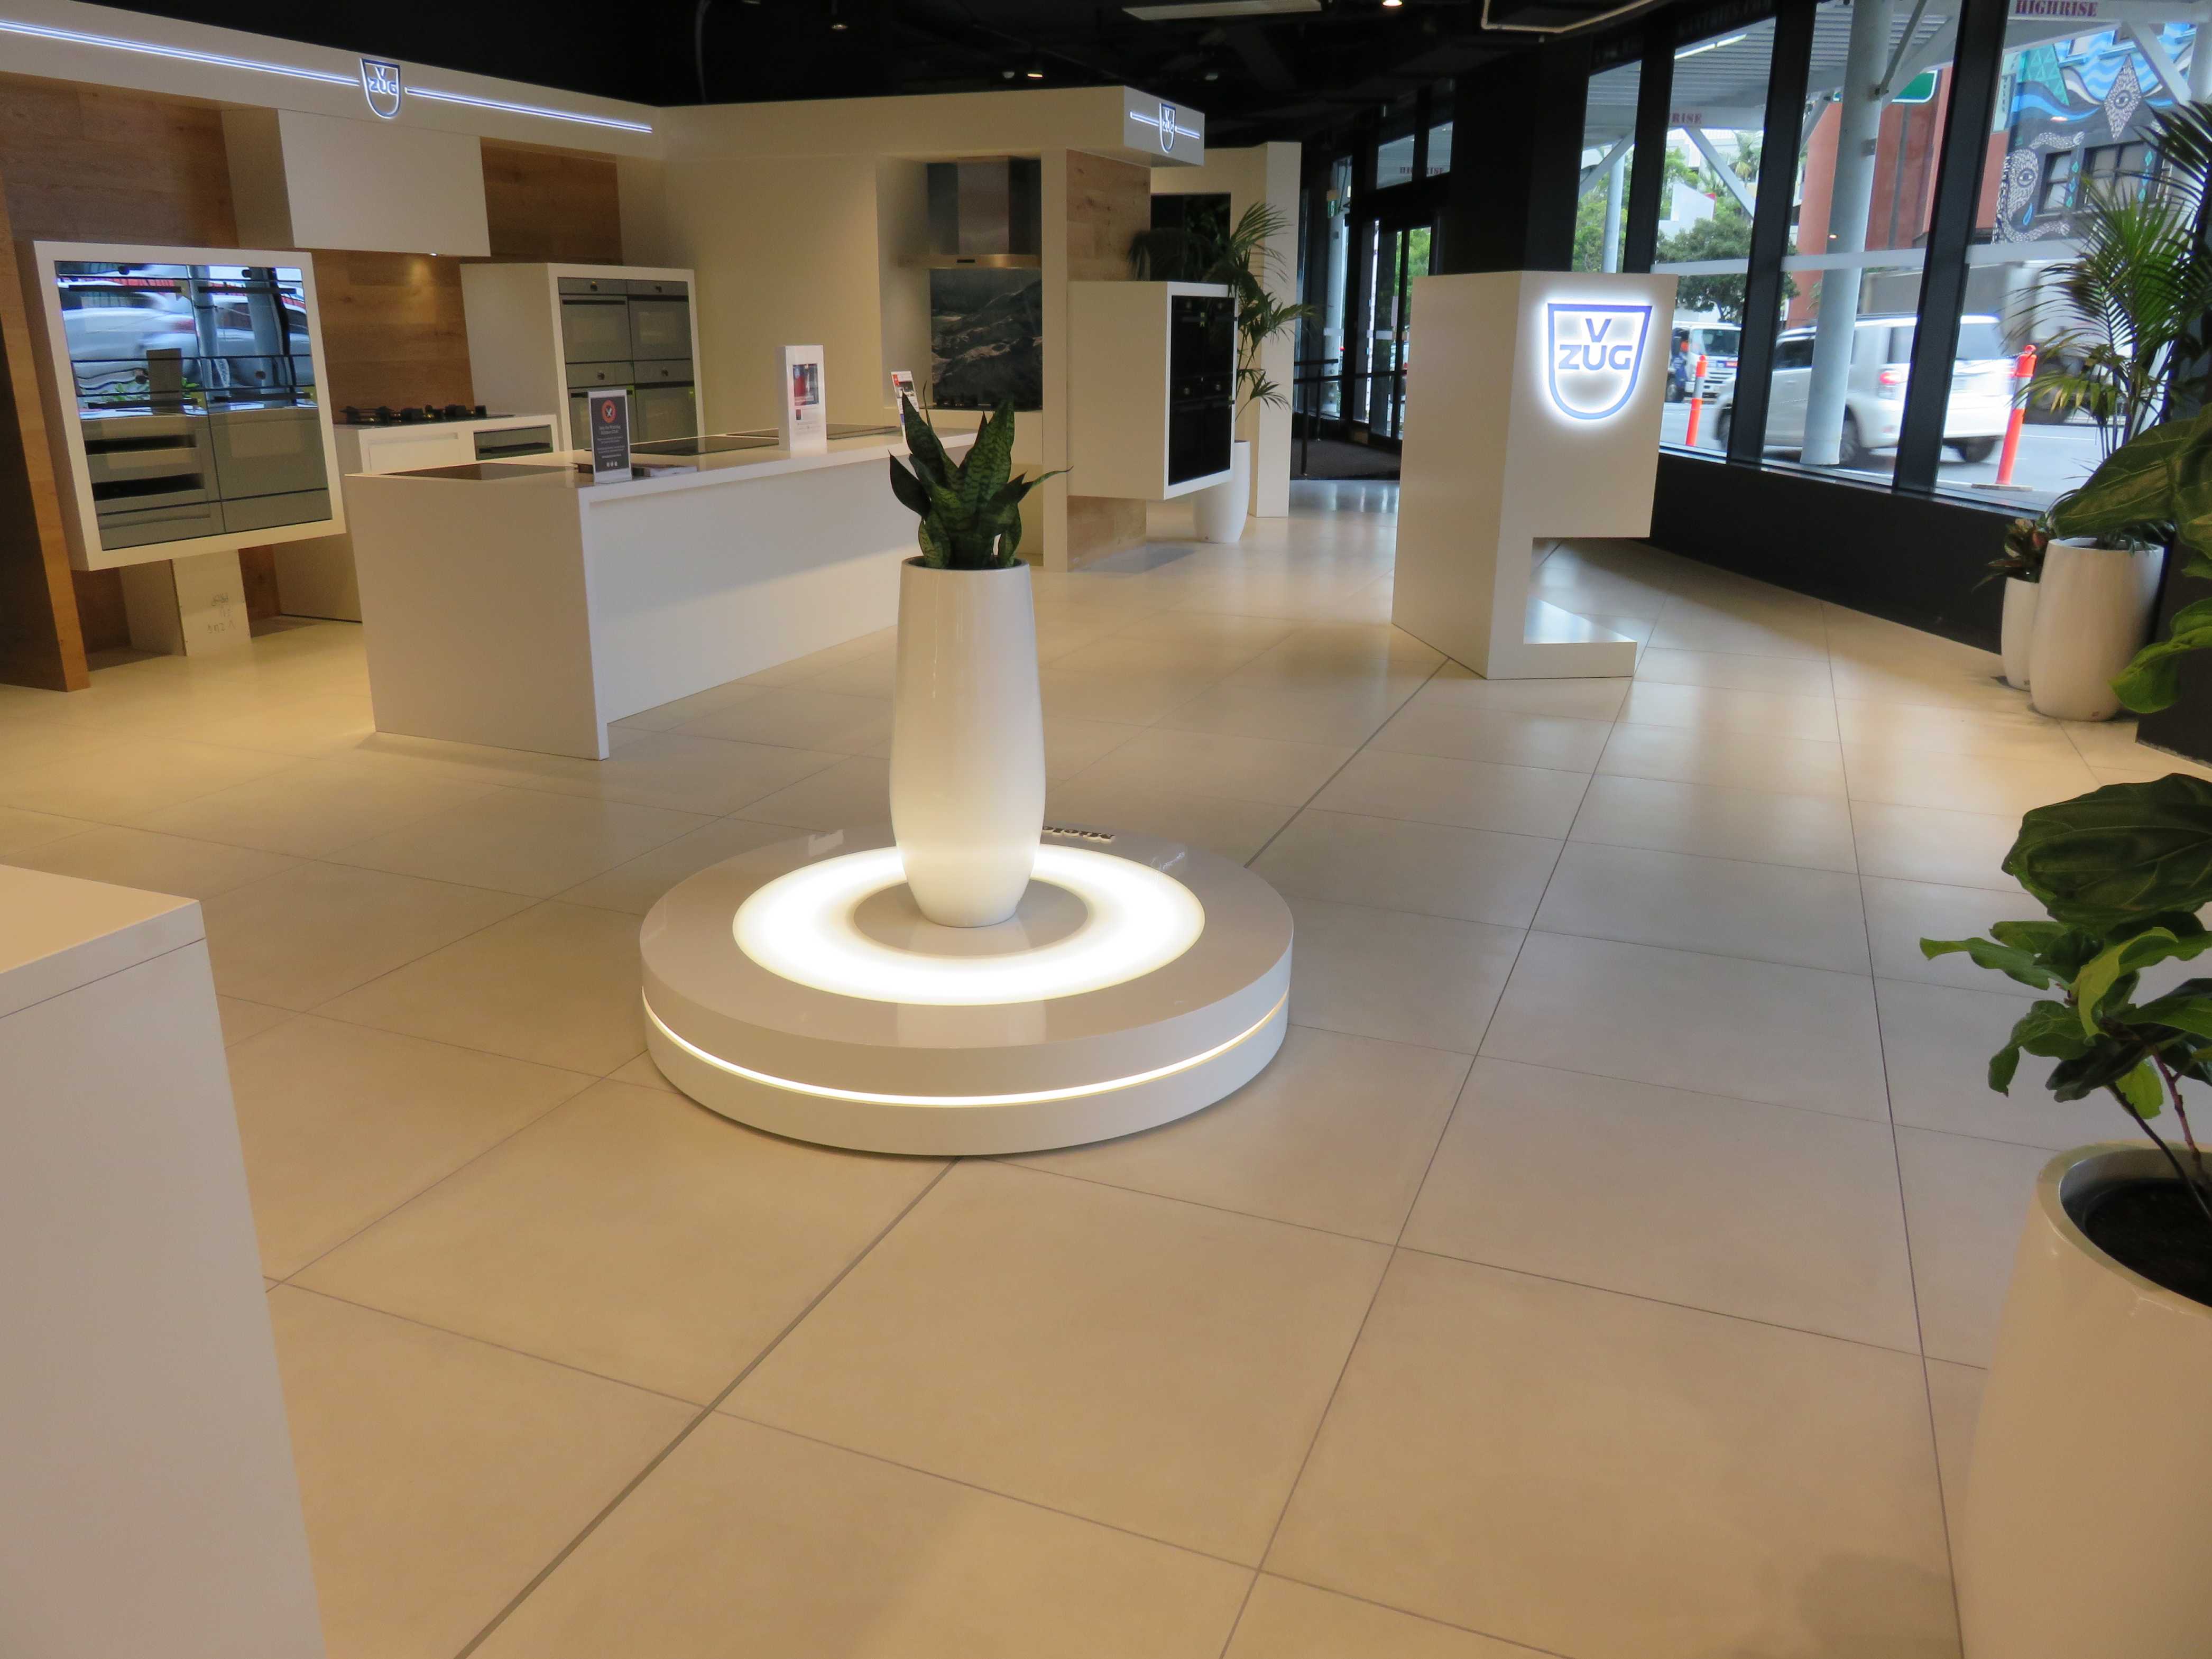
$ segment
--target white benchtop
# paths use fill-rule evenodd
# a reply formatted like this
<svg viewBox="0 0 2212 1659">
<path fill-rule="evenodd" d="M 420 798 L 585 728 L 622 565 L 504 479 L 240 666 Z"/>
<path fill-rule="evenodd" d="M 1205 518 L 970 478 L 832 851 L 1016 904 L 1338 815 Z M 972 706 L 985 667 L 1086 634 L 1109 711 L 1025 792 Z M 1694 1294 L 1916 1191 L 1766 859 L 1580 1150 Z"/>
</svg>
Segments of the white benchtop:
<svg viewBox="0 0 2212 1659">
<path fill-rule="evenodd" d="M 197 941 L 204 933 L 200 906 L 193 900 L 0 865 L 0 1018 Z"/>
</svg>

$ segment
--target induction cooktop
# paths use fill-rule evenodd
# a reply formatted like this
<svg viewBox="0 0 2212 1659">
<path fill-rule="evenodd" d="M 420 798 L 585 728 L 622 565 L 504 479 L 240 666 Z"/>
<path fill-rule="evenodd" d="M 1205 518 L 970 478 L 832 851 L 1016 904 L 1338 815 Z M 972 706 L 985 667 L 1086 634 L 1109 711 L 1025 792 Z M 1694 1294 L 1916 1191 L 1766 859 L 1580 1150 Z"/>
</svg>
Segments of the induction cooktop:
<svg viewBox="0 0 2212 1659">
<path fill-rule="evenodd" d="M 631 449 L 634 454 L 673 456 L 697 456 L 736 451 L 779 447 L 777 439 L 753 434 L 713 434 L 705 436 L 634 443 Z"/>
</svg>

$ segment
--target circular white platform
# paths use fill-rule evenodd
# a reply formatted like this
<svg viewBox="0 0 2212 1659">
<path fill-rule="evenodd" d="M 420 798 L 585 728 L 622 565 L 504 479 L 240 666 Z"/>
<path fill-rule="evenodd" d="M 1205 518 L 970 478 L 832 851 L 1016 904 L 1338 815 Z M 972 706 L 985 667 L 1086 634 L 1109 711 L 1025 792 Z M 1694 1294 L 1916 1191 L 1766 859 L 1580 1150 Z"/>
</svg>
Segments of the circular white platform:
<svg viewBox="0 0 2212 1659">
<path fill-rule="evenodd" d="M 1013 920 L 990 929 L 941 928 L 922 918 L 904 887 L 888 828 L 824 833 L 752 851 L 707 869 L 667 892 L 647 917 L 641 935 L 648 1048 L 660 1071 L 692 1098 L 725 1115 L 782 1135 L 846 1147 L 911 1154 L 990 1154 L 1041 1150 L 1118 1136 L 1185 1116 L 1243 1085 L 1274 1056 L 1285 1024 L 1292 929 L 1287 907 L 1263 880 L 1227 859 L 1147 836 L 1047 831 L 1032 884 Z"/>
</svg>

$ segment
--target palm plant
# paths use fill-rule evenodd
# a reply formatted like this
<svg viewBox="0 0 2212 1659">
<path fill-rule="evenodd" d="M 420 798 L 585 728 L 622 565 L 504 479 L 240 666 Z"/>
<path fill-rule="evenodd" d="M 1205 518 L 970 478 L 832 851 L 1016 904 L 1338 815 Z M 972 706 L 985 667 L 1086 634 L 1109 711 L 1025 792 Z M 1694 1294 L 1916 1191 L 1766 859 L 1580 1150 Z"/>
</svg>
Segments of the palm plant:
<svg viewBox="0 0 2212 1659">
<path fill-rule="evenodd" d="M 1277 407 L 1287 404 L 1287 394 L 1261 366 L 1261 348 L 1267 341 L 1315 313 L 1311 305 L 1281 301 L 1270 288 L 1287 286 L 1290 275 L 1272 241 L 1295 228 L 1290 217 L 1265 203 L 1254 203 L 1229 227 L 1203 222 L 1194 227 L 1153 228 L 1137 234 L 1129 250 L 1133 270 L 1139 280 L 1163 277 L 1226 285 L 1235 303 L 1239 345 L 1237 378 L 1239 414 L 1255 402 Z"/>
</svg>

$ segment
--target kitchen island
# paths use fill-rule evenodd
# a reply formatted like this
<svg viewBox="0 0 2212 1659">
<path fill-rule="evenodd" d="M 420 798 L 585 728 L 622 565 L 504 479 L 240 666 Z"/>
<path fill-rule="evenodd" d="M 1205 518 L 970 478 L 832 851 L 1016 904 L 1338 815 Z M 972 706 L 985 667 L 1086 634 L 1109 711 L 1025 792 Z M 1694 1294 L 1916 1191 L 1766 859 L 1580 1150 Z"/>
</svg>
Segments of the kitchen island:
<svg viewBox="0 0 2212 1659">
<path fill-rule="evenodd" d="M 896 617 L 898 563 L 915 552 L 915 519 L 890 494 L 884 460 L 906 453 L 902 441 L 875 435 L 832 441 L 826 453 L 794 455 L 758 444 L 682 458 L 641 455 L 651 475 L 595 484 L 568 454 L 347 478 L 375 725 L 381 731 L 591 758 L 607 757 L 609 722 L 893 624 Z M 973 434 L 945 434 L 948 450 L 964 450 Z"/>
</svg>

